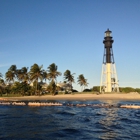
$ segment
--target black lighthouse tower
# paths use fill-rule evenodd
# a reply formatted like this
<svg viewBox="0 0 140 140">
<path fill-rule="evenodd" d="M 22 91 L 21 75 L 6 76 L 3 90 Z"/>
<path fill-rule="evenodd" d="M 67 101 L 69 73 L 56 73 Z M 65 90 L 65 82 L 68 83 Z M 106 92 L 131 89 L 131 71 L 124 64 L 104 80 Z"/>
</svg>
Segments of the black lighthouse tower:
<svg viewBox="0 0 140 140">
<path fill-rule="evenodd" d="M 103 41 L 104 45 L 104 52 L 103 63 L 114 63 L 113 51 L 112 46 L 112 45 L 114 41 L 112 38 L 111 33 L 112 33 L 108 28 L 106 32 L 105 30 L 105 36 Z"/>
</svg>

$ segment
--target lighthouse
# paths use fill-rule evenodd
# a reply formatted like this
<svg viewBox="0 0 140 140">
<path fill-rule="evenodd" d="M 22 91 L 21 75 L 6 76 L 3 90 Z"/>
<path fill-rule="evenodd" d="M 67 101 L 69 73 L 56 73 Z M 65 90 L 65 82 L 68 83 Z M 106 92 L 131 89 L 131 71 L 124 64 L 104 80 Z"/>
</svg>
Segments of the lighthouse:
<svg viewBox="0 0 140 140">
<path fill-rule="evenodd" d="M 102 66 L 101 79 L 100 88 L 100 92 L 119 92 L 119 85 L 118 81 L 116 68 L 114 59 L 113 50 L 112 43 L 113 45 L 114 40 L 111 38 L 113 38 L 111 34 L 112 33 L 108 28 L 106 32 L 105 30 L 105 36 L 103 41 L 104 47 L 103 61 Z"/>
</svg>

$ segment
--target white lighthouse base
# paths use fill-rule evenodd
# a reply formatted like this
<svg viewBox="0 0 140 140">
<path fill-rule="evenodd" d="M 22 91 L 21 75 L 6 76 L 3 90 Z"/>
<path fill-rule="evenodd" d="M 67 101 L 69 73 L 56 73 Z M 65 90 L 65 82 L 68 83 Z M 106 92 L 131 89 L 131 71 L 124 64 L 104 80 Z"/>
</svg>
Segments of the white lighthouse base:
<svg viewBox="0 0 140 140">
<path fill-rule="evenodd" d="M 106 83 L 107 81 L 106 88 L 106 92 L 111 92 L 112 91 L 111 84 L 111 63 L 107 63 L 106 65 L 107 75 L 106 73 L 107 78 Z"/>
<path fill-rule="evenodd" d="M 117 76 L 116 70 L 115 63 L 105 63 L 107 64 L 103 64 L 102 67 L 101 79 L 100 88 L 100 92 L 119 92 L 119 86 Z"/>
</svg>

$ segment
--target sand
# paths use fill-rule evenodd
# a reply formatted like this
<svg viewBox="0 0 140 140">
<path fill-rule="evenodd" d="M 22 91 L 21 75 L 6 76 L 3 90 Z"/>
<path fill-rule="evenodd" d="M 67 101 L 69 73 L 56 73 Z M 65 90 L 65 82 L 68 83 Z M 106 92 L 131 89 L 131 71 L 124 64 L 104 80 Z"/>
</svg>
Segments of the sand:
<svg viewBox="0 0 140 140">
<path fill-rule="evenodd" d="M 18 101 L 25 100 L 140 100 L 140 94 L 133 93 L 132 95 L 132 93 L 128 94 L 117 93 L 107 94 L 92 94 L 90 93 L 86 94 L 82 94 L 78 93 L 80 94 L 71 94 L 59 95 L 51 96 L 53 95 L 37 96 L 31 96 L 15 97 L 5 97 L 0 98 L 0 100 L 20 100 Z"/>
</svg>

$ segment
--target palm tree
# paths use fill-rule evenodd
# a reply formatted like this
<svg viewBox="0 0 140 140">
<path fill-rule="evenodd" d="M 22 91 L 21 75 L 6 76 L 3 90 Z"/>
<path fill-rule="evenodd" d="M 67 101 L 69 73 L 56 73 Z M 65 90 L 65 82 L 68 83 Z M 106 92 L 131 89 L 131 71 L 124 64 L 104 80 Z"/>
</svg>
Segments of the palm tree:
<svg viewBox="0 0 140 140">
<path fill-rule="evenodd" d="M 57 77 L 57 76 L 61 76 L 61 72 L 58 72 L 57 69 L 58 68 L 55 63 L 51 63 L 53 64 L 49 65 L 47 72 L 48 72 L 48 79 L 53 80 L 51 81 L 55 81 Z"/>
<path fill-rule="evenodd" d="M 44 69 L 43 72 L 43 80 L 45 80 L 45 83 L 48 78 L 48 75 L 46 71 Z"/>
<path fill-rule="evenodd" d="M 25 67 L 20 68 L 22 69 L 17 70 L 17 79 L 22 82 L 17 84 L 17 90 L 19 88 L 19 90 L 18 91 L 22 93 L 22 95 L 24 95 L 28 88 L 29 87 L 28 82 L 29 80 L 28 67 L 27 68 Z"/>
<path fill-rule="evenodd" d="M 83 74 L 82 74 L 78 76 L 78 81 L 77 81 L 79 85 L 80 83 L 80 86 L 86 88 L 84 87 L 88 86 L 87 79 L 86 80 Z M 82 92 L 82 89 L 81 90 Z"/>
<path fill-rule="evenodd" d="M 5 75 L 6 79 L 6 81 L 11 82 L 11 80 L 14 84 L 14 82 L 17 77 L 17 69 L 16 65 L 11 65 L 11 66 L 8 70 Z"/>
<path fill-rule="evenodd" d="M 11 65 L 11 67 L 7 70 L 10 71 L 14 74 L 15 78 L 16 78 L 17 73 L 17 69 L 16 65 Z"/>
<path fill-rule="evenodd" d="M 14 84 L 14 78 L 15 76 L 13 72 L 11 71 L 7 71 L 5 75 L 6 80 L 8 83 L 13 82 Z"/>
<path fill-rule="evenodd" d="M 27 67 L 23 67 L 19 70 L 17 70 L 17 76 L 18 80 L 23 81 L 21 82 L 26 82 L 26 84 L 29 79 L 28 71 L 28 67 L 26 68 Z"/>
<path fill-rule="evenodd" d="M 30 73 L 29 71 L 30 79 L 32 82 L 36 82 L 36 90 L 38 89 L 38 85 L 37 87 L 38 83 L 38 80 L 42 80 L 43 76 L 43 70 L 42 69 L 43 65 L 41 66 L 36 65 L 38 64 L 33 64 L 35 65 L 31 66 Z"/>
<path fill-rule="evenodd" d="M 66 80 L 71 86 L 71 91 L 72 89 L 72 83 L 74 83 L 74 76 L 72 76 L 76 73 L 71 74 L 71 71 L 70 70 L 66 70 L 64 73 L 64 80 Z"/>
<path fill-rule="evenodd" d="M 9 71 L 16 72 L 17 68 L 16 65 L 11 65 L 11 67 L 7 70 Z"/>
<path fill-rule="evenodd" d="M 4 80 L 0 78 L 0 85 L 5 85 L 5 84 Z"/>
<path fill-rule="evenodd" d="M 0 78 L 0 90 L 1 96 L 4 91 L 5 89 L 5 84 L 4 80 Z"/>
<path fill-rule="evenodd" d="M 20 81 L 22 81 L 22 77 L 23 77 L 21 70 L 22 69 L 18 69 L 17 72 L 17 79 Z"/>
<path fill-rule="evenodd" d="M 57 87 L 54 81 L 52 80 L 49 85 L 48 84 L 47 91 L 50 91 L 48 92 L 52 93 L 52 95 L 55 95 L 56 89 Z"/>
<path fill-rule="evenodd" d="M 4 87 L 0 85 L 0 91 L 1 97 L 4 91 Z"/>
</svg>

